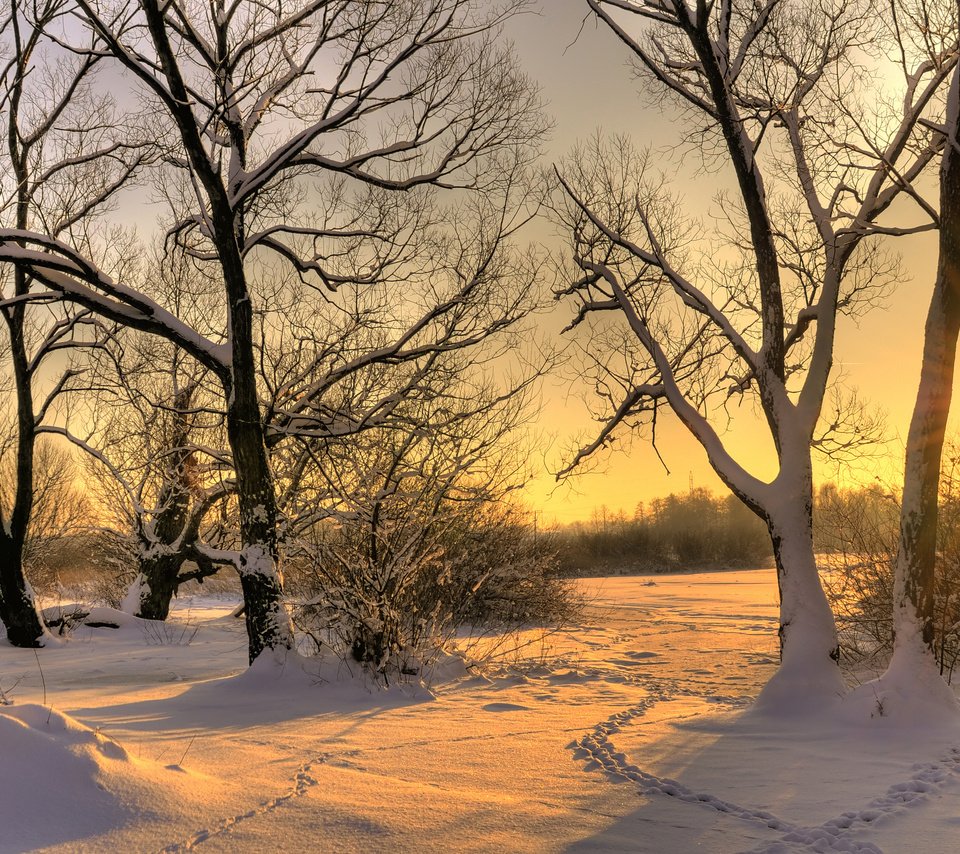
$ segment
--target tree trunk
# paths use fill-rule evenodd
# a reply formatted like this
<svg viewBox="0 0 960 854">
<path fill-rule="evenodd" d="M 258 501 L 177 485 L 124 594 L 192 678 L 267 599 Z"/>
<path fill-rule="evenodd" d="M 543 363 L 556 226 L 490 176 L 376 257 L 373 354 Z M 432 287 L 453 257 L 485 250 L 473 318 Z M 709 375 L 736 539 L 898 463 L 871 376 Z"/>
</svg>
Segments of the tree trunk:
<svg viewBox="0 0 960 854">
<path fill-rule="evenodd" d="M 238 257 L 231 297 L 231 324 L 233 351 L 231 378 L 232 386 L 227 389 L 227 430 L 236 474 L 242 548 L 238 567 L 244 599 L 250 664 L 265 650 L 293 648 L 292 627 L 284 605 L 276 528 L 277 516 L 275 487 L 269 461 L 257 391 L 250 300 L 243 287 L 242 295 L 237 296 L 237 285 L 243 283 L 242 263 Z"/>
<path fill-rule="evenodd" d="M 12 370 L 16 390 L 17 414 L 16 480 L 13 505 L 9 520 L 0 519 L 0 617 L 6 627 L 9 642 L 15 646 L 41 648 L 44 629 L 23 572 L 23 557 L 33 510 L 34 458 L 36 431 L 32 394 L 32 377 L 25 341 L 25 306 L 21 303 L 7 310 L 5 317 L 9 333 Z M 26 293 L 30 287 L 22 270 L 14 270 L 15 290 L 18 295 Z M 18 214 L 18 223 L 24 218 Z"/>
<path fill-rule="evenodd" d="M 797 512 L 781 514 L 771 518 L 768 525 L 775 557 L 780 595 L 780 624 L 778 630 L 781 658 L 785 666 L 798 657 L 818 657 L 836 663 L 839 659 L 839 647 L 833 615 L 819 579 L 810 526 L 810 504 L 803 501 Z"/>
<path fill-rule="evenodd" d="M 7 629 L 7 638 L 13 646 L 42 647 L 44 630 L 23 571 L 23 553 L 33 511 L 33 454 L 36 443 L 36 428 L 33 409 L 33 375 L 27 351 L 25 330 L 26 320 L 26 305 L 21 302 L 3 310 L 10 338 L 10 357 L 17 400 L 17 478 L 9 520 L 0 517 L 0 617 Z M 26 70 L 18 58 L 16 83 L 8 113 L 8 145 L 17 185 L 16 228 L 25 229 L 28 223 L 27 176 L 26 160 L 17 137 L 18 106 L 22 95 L 22 83 Z M 22 296 L 30 291 L 30 281 L 24 270 L 14 269 L 14 294 Z"/>
<path fill-rule="evenodd" d="M 20 302 L 3 310 L 8 329 L 12 370 L 16 393 L 17 419 L 16 483 L 9 521 L 0 517 L 0 617 L 6 627 L 9 643 L 23 647 L 41 647 L 44 629 L 23 572 L 23 557 L 33 510 L 34 488 L 34 457 L 36 430 L 32 384 L 33 373 L 27 351 L 26 338 L 26 304 Z M 30 197 L 29 192 L 28 150 L 18 126 L 24 79 L 28 72 L 29 56 L 37 37 L 36 29 L 29 35 L 27 48 L 21 42 L 17 9 L 11 4 L 11 18 L 14 28 L 16 49 L 13 84 L 7 109 L 7 145 L 16 184 L 15 222 L 18 229 L 26 229 L 29 224 Z M 30 280 L 25 270 L 18 268 L 13 271 L 15 296 L 25 296 L 30 290 Z"/>
<path fill-rule="evenodd" d="M 234 404 L 228 412 L 228 429 L 236 474 L 242 545 L 239 568 L 245 607 L 245 615 L 249 646 L 250 664 L 266 649 L 292 648 L 292 632 L 284 604 L 276 535 L 276 502 L 272 477 L 266 455 L 258 407 L 254 417 L 240 415 L 242 408 Z"/>
<path fill-rule="evenodd" d="M 44 629 L 36 609 L 31 592 L 27 586 L 22 563 L 23 543 L 10 535 L 5 531 L 0 530 L 0 617 L 6 629 L 9 643 L 18 647 L 35 648 L 43 646 Z"/>
<path fill-rule="evenodd" d="M 168 618 L 171 601 L 178 588 L 177 581 L 182 560 L 180 555 L 163 555 L 140 558 L 140 577 L 139 600 L 136 616 L 146 619 L 164 621 Z"/>
<path fill-rule="evenodd" d="M 960 155 L 957 150 L 958 76 L 955 71 L 949 106 L 951 129 L 941 165 L 939 256 L 938 270 L 926 321 L 920 382 L 907 440 L 899 545 L 895 568 L 894 613 L 895 652 L 909 646 L 924 654 L 934 655 L 935 571 L 940 470 L 947 421 L 951 403 L 958 335 L 960 331 Z"/>
<path fill-rule="evenodd" d="M 942 257 L 926 323 L 920 383 L 907 441 L 899 545 L 895 569 L 894 618 L 895 641 L 904 642 L 915 638 L 932 653 L 934 640 L 935 571 L 938 513 L 938 496 L 942 450 L 951 400 L 957 339 L 960 328 L 960 270 L 955 263 Z"/>
<path fill-rule="evenodd" d="M 815 558 L 812 528 L 812 479 L 808 464 L 793 482 L 785 482 L 782 474 L 771 487 L 776 492 L 767 505 L 767 524 L 775 556 L 780 600 L 780 624 L 779 629 L 781 664 L 779 670 L 761 692 L 757 706 L 779 711 L 793 711 L 841 698 L 846 689 L 838 666 L 839 648 L 834 617 L 820 580 Z"/>
</svg>

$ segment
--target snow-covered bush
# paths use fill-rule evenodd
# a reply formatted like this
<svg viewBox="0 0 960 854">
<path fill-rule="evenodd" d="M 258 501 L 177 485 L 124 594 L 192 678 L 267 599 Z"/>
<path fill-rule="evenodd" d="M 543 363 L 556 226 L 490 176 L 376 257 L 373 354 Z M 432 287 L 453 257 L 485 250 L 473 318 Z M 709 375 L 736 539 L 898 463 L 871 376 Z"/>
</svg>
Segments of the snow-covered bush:
<svg viewBox="0 0 960 854">
<path fill-rule="evenodd" d="M 581 603 L 571 583 L 559 577 L 557 560 L 547 541 L 537 535 L 525 513 L 509 506 L 487 505 L 477 509 L 472 517 L 448 527 L 441 538 L 444 569 L 437 584 L 422 586 L 418 593 L 422 601 L 437 600 L 445 605 L 455 626 L 467 624 L 493 626 L 564 622 L 575 614 Z"/>
<path fill-rule="evenodd" d="M 580 605 L 571 583 L 557 576 L 555 557 L 547 551 L 520 510 L 493 504 L 431 508 L 419 502 L 405 507 L 406 518 L 380 519 L 372 526 L 369 516 L 316 527 L 311 544 L 301 543 L 299 555 L 288 564 L 287 585 L 303 602 L 295 607 L 295 621 L 317 650 L 324 646 L 367 667 L 386 682 L 404 674 L 417 674 L 463 626 L 501 627 L 566 621 Z"/>
</svg>

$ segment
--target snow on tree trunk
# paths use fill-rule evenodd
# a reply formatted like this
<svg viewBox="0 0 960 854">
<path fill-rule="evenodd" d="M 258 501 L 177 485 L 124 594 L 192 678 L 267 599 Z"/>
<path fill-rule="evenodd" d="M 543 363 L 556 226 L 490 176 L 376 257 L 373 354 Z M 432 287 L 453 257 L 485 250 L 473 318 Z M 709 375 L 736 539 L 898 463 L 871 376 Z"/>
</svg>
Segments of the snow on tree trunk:
<svg viewBox="0 0 960 854">
<path fill-rule="evenodd" d="M 768 528 L 774 551 L 780 596 L 780 628 L 781 666 L 762 691 L 755 705 L 760 711 L 773 713 L 793 712 L 824 705 L 842 697 L 846 690 L 838 665 L 839 648 L 834 617 L 820 580 L 815 558 L 812 529 L 812 481 L 808 464 L 791 484 L 778 477 L 772 488 L 773 497 L 766 504 Z"/>
<path fill-rule="evenodd" d="M 283 594 L 277 559 L 262 545 L 255 544 L 246 547 L 241 551 L 239 568 L 245 608 L 244 612 L 249 643 L 249 660 L 251 664 L 266 650 L 280 651 L 292 649 L 293 643 L 292 627 L 283 602 Z"/>
<path fill-rule="evenodd" d="M 145 578 L 142 573 L 138 573 L 128 588 L 120 604 L 120 610 L 124 613 L 132 615 L 136 615 L 139 611 L 141 598 L 143 594 L 143 588 L 147 583 Z"/>
</svg>

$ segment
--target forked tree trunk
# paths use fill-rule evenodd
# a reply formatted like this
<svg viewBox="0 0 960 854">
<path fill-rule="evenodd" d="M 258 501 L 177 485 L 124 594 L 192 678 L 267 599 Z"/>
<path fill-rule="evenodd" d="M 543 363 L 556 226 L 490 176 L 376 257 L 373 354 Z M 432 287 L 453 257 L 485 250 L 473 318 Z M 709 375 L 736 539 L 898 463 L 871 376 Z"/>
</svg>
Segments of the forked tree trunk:
<svg viewBox="0 0 960 854">
<path fill-rule="evenodd" d="M 935 628 L 935 570 L 938 518 L 938 498 L 941 460 L 952 394 L 958 334 L 960 330 L 960 153 L 957 149 L 958 94 L 959 76 L 954 72 L 948 107 L 948 125 L 950 129 L 941 165 L 939 255 L 937 275 L 926 321 L 920 382 L 907 440 L 899 545 L 895 568 L 894 609 L 895 655 L 909 646 L 933 656 Z"/>
<path fill-rule="evenodd" d="M 155 543 L 140 541 L 139 574 L 136 586 L 139 591 L 136 615 L 145 619 L 166 620 L 169 615 L 170 603 L 179 586 L 179 574 L 185 558 L 181 544 L 189 522 L 191 495 L 194 489 L 195 460 L 190 445 L 191 424 L 187 412 L 191 407 L 196 386 L 188 385 L 175 395 L 173 401 L 173 431 L 164 454 L 168 461 L 157 503 L 159 508 L 152 525 Z"/>
<path fill-rule="evenodd" d="M 139 557 L 139 573 L 125 596 L 123 609 L 142 618 L 163 621 L 169 617 L 172 599 L 185 581 L 196 580 L 201 583 L 205 578 L 215 575 L 220 566 L 194 549 L 190 549 L 160 556 Z M 185 562 L 193 560 L 197 565 L 195 570 L 184 572 Z"/>
</svg>

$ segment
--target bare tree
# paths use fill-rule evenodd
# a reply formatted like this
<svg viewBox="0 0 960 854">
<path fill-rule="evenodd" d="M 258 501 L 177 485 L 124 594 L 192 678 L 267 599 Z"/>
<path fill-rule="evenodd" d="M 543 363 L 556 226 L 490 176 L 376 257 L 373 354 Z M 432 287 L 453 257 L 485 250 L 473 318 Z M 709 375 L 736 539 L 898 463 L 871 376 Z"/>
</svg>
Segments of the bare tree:
<svg viewBox="0 0 960 854">
<path fill-rule="evenodd" d="M 932 228 L 937 215 L 913 184 L 941 148 L 943 135 L 923 122 L 938 115 L 941 89 L 956 61 L 951 34 L 933 32 L 924 44 L 911 46 L 878 8 L 866 4 L 770 0 L 761 3 L 586 0 L 591 10 L 630 50 L 652 86 L 680 107 L 693 129 L 693 141 L 708 164 L 728 165 L 737 195 L 721 197 L 722 219 L 713 244 L 704 238 L 704 224 L 686 219 L 648 160 L 625 143 L 593 143 L 563 168 L 561 179 L 567 199 L 562 216 L 573 238 L 573 257 L 582 275 L 563 292 L 580 303 L 572 327 L 593 325 L 618 345 L 595 353 L 604 390 L 612 406 L 597 439 L 577 454 L 574 465 L 605 445 L 619 426 L 652 422 L 666 405 L 704 447 L 711 465 L 730 490 L 765 521 L 773 544 L 780 592 L 781 668 L 763 696 L 821 697 L 843 692 L 834 619 L 818 577 L 812 542 L 812 448 L 830 444 L 817 428 L 829 385 L 837 316 L 872 303 L 898 271 L 875 237 Z M 732 400 L 746 400 L 762 413 L 777 458 L 776 475 L 767 483 L 729 453 L 716 418 Z M 889 103 L 868 82 L 876 72 L 859 64 L 879 42 L 890 46 L 904 83 Z M 901 194 L 915 200 L 920 216 L 916 225 L 887 225 L 881 217 Z M 604 311 L 619 315 L 628 330 L 603 331 Z"/>
<path fill-rule="evenodd" d="M 214 389 L 212 394 L 201 367 L 165 342 L 154 337 L 127 335 L 118 336 L 109 347 L 110 358 L 100 358 L 84 368 L 85 405 L 72 409 L 70 421 L 86 426 L 82 434 L 73 426 L 46 426 L 42 431 L 63 435 L 85 454 L 92 489 L 110 526 L 100 531 L 113 545 L 119 561 L 132 562 L 133 580 L 125 602 L 136 615 L 146 619 L 166 620 L 173 597 L 185 581 L 209 578 L 229 559 L 215 560 L 204 548 L 216 535 L 208 529 L 208 513 L 233 493 L 233 476 L 222 428 L 223 419 Z"/>
<path fill-rule="evenodd" d="M 232 494 L 235 481 L 223 424 L 222 402 L 215 377 L 195 360 L 161 338 L 121 328 L 112 331 L 101 347 L 84 349 L 73 356 L 70 367 L 77 374 L 71 404 L 61 424 L 43 426 L 40 431 L 64 436 L 84 453 L 91 490 L 99 502 L 105 527 L 100 533 L 118 571 L 118 580 L 134 578 L 123 604 L 144 619 L 165 620 L 171 603 L 182 582 L 207 578 L 230 560 L 213 558 L 203 550 L 208 538 L 217 539 L 217 531 L 206 523 L 209 512 Z M 181 254 L 165 257 L 159 251 L 150 260 L 151 276 L 173 310 L 201 329 L 216 309 L 216 286 L 199 274 Z"/>
<path fill-rule="evenodd" d="M 93 53 L 77 58 L 58 50 L 51 37 L 71 8 L 64 0 L 46 0 L 30 4 L 10 0 L 1 31 L 9 56 L 3 67 L 3 89 L 0 102 L 7 140 L 3 161 L 8 172 L 3 183 L 2 209 L 6 224 L 18 230 L 37 228 L 54 237 L 69 237 L 80 245 L 90 247 L 93 217 L 107 206 L 115 192 L 126 183 L 143 160 L 144 151 L 130 135 L 116 127 L 109 99 L 93 96 L 90 82 L 99 58 Z M 16 404 L 15 435 L 16 452 L 15 485 L 0 510 L 0 615 L 10 642 L 19 646 L 41 646 L 43 631 L 24 577 L 23 564 L 35 501 L 34 460 L 38 428 L 72 377 L 69 371 L 55 380 L 40 403 L 34 402 L 38 376 L 48 356 L 64 349 L 97 345 L 100 322 L 86 310 L 65 310 L 55 305 L 28 305 L 33 280 L 27 269 L 5 271 L 2 311 L 9 338 L 9 354 Z"/>
<path fill-rule="evenodd" d="M 926 321 L 919 387 L 907 439 L 899 541 L 894 572 L 893 611 L 894 652 L 885 681 L 916 680 L 925 672 L 928 684 L 936 687 L 937 591 L 936 573 L 942 460 L 947 423 L 952 397 L 958 335 L 960 331 L 960 158 L 958 128 L 960 112 L 960 77 L 955 70 L 948 98 L 945 123 L 939 128 L 946 140 L 940 170 L 939 229 L 939 263 Z M 919 30 L 924 19 L 930 19 L 928 4 L 920 1 L 909 23 Z M 947 28 L 956 28 L 959 6 L 944 4 L 949 10 Z M 940 693 L 954 704 L 953 694 L 940 685 Z"/>
<path fill-rule="evenodd" d="M 215 268 L 222 285 L 223 328 L 209 338 L 136 290 L 112 281 L 75 247 L 35 233 L 5 231 L 0 256 L 28 269 L 47 286 L 113 320 L 166 337 L 207 366 L 222 386 L 228 436 L 236 475 L 242 545 L 237 561 L 244 593 L 251 662 L 264 650 L 289 648 L 293 639 L 281 599 L 276 499 L 258 390 L 253 303 L 258 263 L 284 263 L 313 285 L 333 291 L 389 283 L 396 290 L 433 289 L 439 301 L 409 327 L 392 328 L 388 345 L 363 357 L 364 363 L 387 362 L 483 287 L 517 223 L 513 201 L 470 268 L 455 267 L 451 247 L 436 241 L 425 250 L 419 236 L 445 227 L 431 201 L 436 188 L 458 188 L 466 199 L 488 194 L 511 200 L 543 131 L 535 90 L 517 70 L 513 55 L 492 45 L 500 23 L 522 6 L 522 1 L 494 5 L 457 0 L 358 3 L 345 0 L 304 0 L 276 5 L 214 2 L 209 12 L 184 2 L 100 3 L 76 0 L 85 22 L 176 128 L 164 181 L 177 217 L 168 234 L 199 263 Z"/>
</svg>

